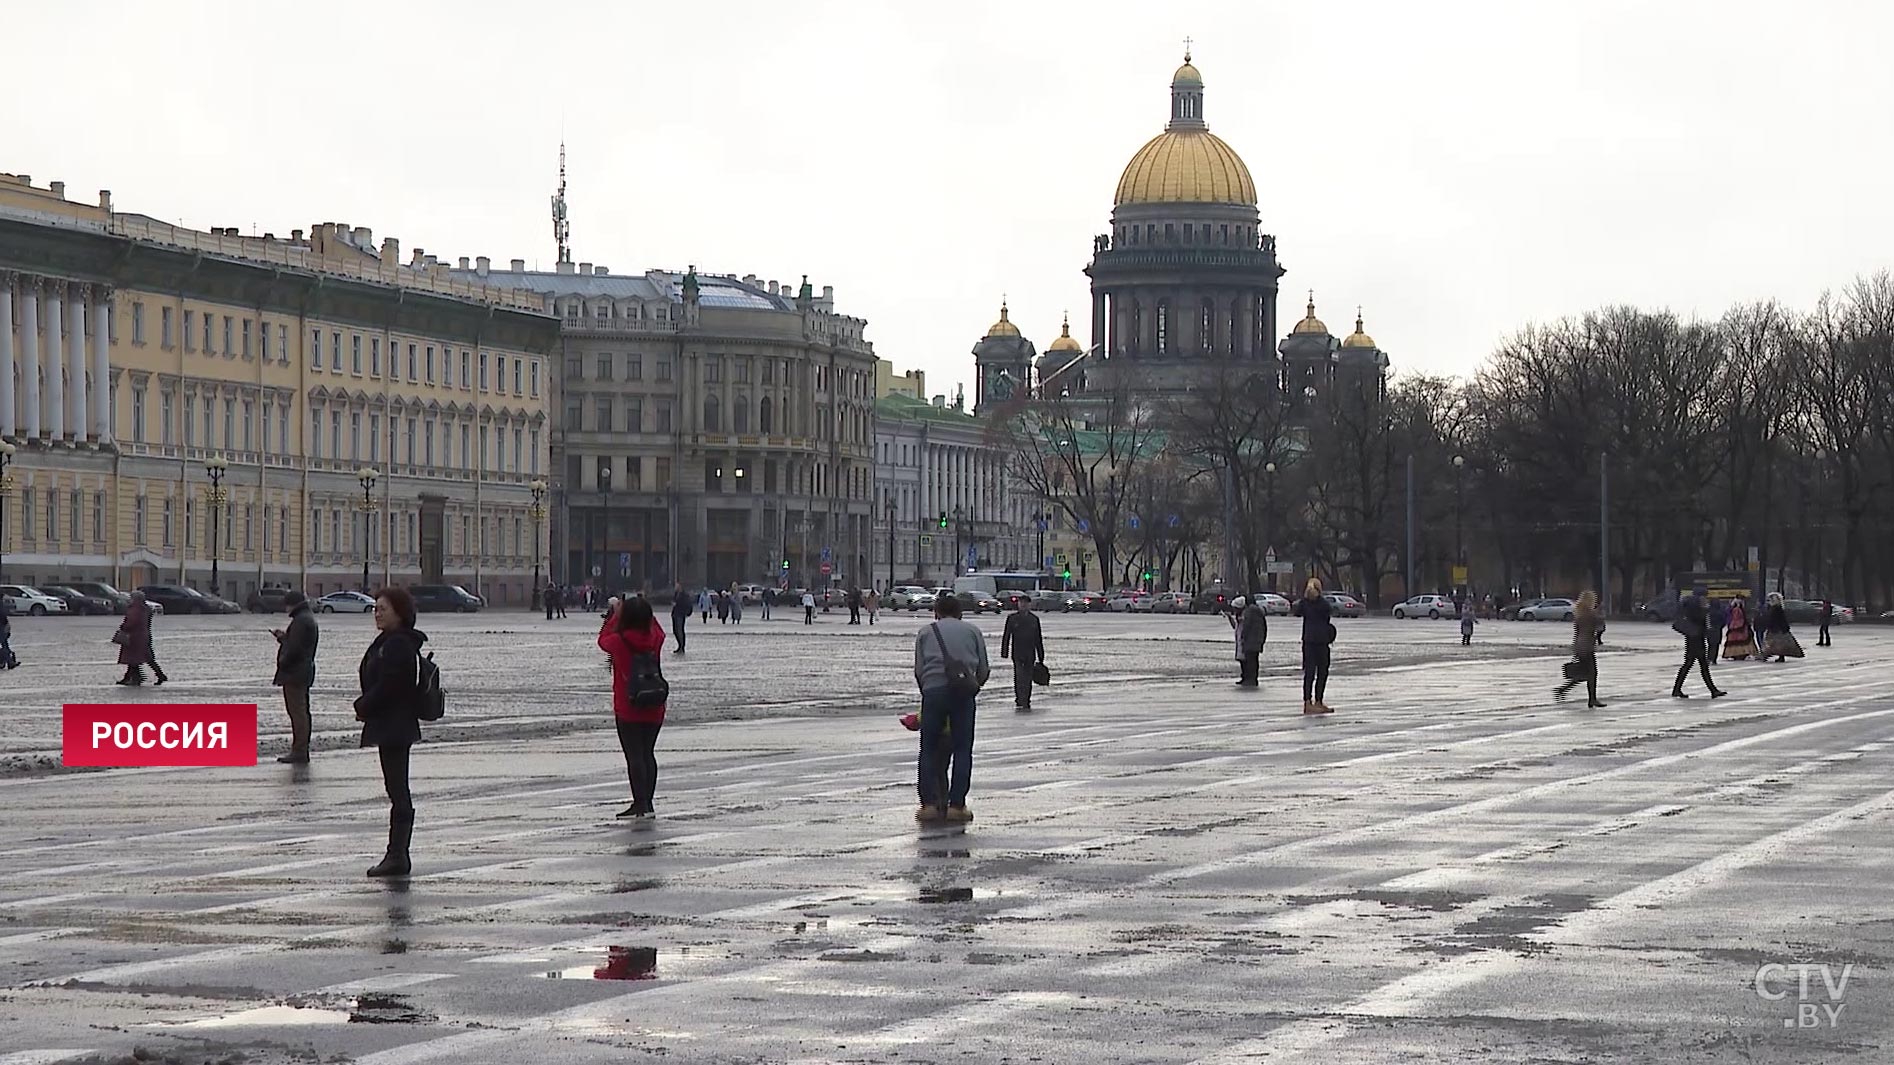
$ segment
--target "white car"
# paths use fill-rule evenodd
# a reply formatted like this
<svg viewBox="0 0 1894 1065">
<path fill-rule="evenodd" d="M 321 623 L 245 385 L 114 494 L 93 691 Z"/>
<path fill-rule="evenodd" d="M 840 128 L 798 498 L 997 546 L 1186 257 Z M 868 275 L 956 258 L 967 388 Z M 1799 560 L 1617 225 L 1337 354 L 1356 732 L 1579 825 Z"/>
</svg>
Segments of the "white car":
<svg viewBox="0 0 1894 1065">
<path fill-rule="evenodd" d="M 1292 605 L 1288 599 L 1275 593 L 1261 593 L 1257 597 L 1260 604 L 1268 615 L 1286 616 L 1292 614 Z"/>
<path fill-rule="evenodd" d="M 1140 592 L 1123 592 L 1112 595 L 1108 601 L 1108 610 L 1112 612 L 1150 612 L 1153 602 L 1152 597 Z"/>
<path fill-rule="evenodd" d="M 893 610 L 897 609 L 916 610 L 932 607 L 935 600 L 935 594 L 924 587 L 912 585 L 895 586 L 885 597 L 884 604 L 887 609 Z"/>
<path fill-rule="evenodd" d="M 1521 621 L 1537 621 L 1548 620 L 1569 622 L 1573 620 L 1576 604 L 1572 599 L 1553 598 L 1540 600 L 1519 610 L 1516 617 Z"/>
<path fill-rule="evenodd" d="M 68 607 L 65 601 L 47 594 L 33 587 L 7 585 L 0 587 L 0 598 L 5 599 L 5 605 L 9 613 L 19 615 L 42 616 L 53 614 L 67 614 Z"/>
<path fill-rule="evenodd" d="M 360 592 L 352 590 L 343 590 L 330 593 L 321 597 L 314 602 L 314 609 L 320 613 L 352 612 L 368 613 L 373 610 L 375 602 L 373 598 Z"/>
<path fill-rule="evenodd" d="M 1426 617 L 1431 619 L 1450 618 L 1457 618 L 1458 612 L 1452 598 L 1440 595 L 1418 595 L 1392 607 L 1392 616 L 1397 619 Z"/>
</svg>

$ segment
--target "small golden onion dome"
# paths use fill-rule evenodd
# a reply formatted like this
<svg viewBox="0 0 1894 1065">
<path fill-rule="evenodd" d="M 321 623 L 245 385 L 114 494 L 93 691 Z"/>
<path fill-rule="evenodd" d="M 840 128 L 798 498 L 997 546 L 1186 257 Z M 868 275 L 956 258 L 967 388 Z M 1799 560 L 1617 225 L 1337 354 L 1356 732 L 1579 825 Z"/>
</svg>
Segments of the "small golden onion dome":
<svg viewBox="0 0 1894 1065">
<path fill-rule="evenodd" d="M 991 326 L 986 334 L 986 338 L 1007 337 L 1021 337 L 1020 331 L 1009 319 L 1007 303 L 1003 300 L 998 321 Z"/>
<path fill-rule="evenodd" d="M 1363 324 L 1361 316 L 1358 310 L 1354 332 L 1341 343 L 1343 348 L 1373 349 L 1377 348 L 1376 342 L 1363 331 Z"/>
<path fill-rule="evenodd" d="M 1127 164 L 1116 190 L 1114 204 L 1167 203 L 1208 203 L 1256 206 L 1257 197 L 1254 181 L 1243 160 L 1225 141 L 1203 129 L 1182 128 L 1165 131 L 1147 142 Z"/>
<path fill-rule="evenodd" d="M 1184 63 L 1175 71 L 1172 84 L 1173 88 L 1202 87 L 1203 83 L 1201 75 L 1191 62 L 1187 53 Z"/>
<path fill-rule="evenodd" d="M 1292 329 L 1292 334 L 1327 335 L 1329 331 L 1326 325 L 1316 316 L 1312 293 L 1311 293 L 1304 318 Z"/>
<path fill-rule="evenodd" d="M 1069 334 L 1069 314 L 1062 323 L 1062 331 L 1060 337 L 1054 340 L 1047 348 L 1047 352 L 1078 352 L 1082 350 L 1078 341 Z"/>
</svg>

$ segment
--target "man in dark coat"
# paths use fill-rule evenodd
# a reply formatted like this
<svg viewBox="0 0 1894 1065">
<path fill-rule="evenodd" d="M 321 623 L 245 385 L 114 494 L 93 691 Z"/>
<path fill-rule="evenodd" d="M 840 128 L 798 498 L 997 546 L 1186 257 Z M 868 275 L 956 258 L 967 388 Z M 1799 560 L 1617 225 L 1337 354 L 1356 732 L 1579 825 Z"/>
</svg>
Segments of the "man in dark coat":
<svg viewBox="0 0 1894 1065">
<path fill-rule="evenodd" d="M 676 641 L 675 653 L 680 654 L 685 653 L 686 641 L 685 628 L 692 611 L 692 601 L 681 582 L 677 582 L 674 587 L 671 615 L 673 620 L 672 633 Z"/>
<path fill-rule="evenodd" d="M 1819 624 L 1818 639 L 1818 646 L 1831 646 L 1830 627 L 1834 612 L 1832 601 L 1825 598 L 1821 603 L 1818 619 Z"/>
<path fill-rule="evenodd" d="M 1258 602 L 1248 597 L 1240 597 L 1235 604 L 1240 611 L 1236 619 L 1238 655 L 1240 668 L 1239 687 L 1259 687 L 1259 662 L 1260 654 L 1267 639 L 1267 613 Z"/>
<path fill-rule="evenodd" d="M 850 612 L 849 624 L 861 624 L 861 610 L 863 602 L 861 590 L 856 587 L 849 590 L 846 601 Z"/>
<path fill-rule="evenodd" d="M 1041 622 L 1032 609 L 1030 599 L 1022 596 L 1018 602 L 1018 609 L 1005 621 L 999 657 L 1012 660 L 1016 710 L 1029 711 L 1031 707 L 1033 673 L 1036 667 L 1044 661 L 1044 644 Z"/>
<path fill-rule="evenodd" d="M 1698 667 L 1705 685 L 1712 698 L 1722 697 L 1725 693 L 1716 686 L 1711 676 L 1707 645 L 1709 626 L 1708 615 L 1703 599 L 1694 595 L 1686 595 L 1679 600 L 1679 620 L 1672 627 L 1685 637 L 1685 658 L 1677 673 L 1671 695 L 1676 698 L 1688 698 L 1682 687 L 1693 665 Z"/>
<path fill-rule="evenodd" d="M 557 608 L 556 603 L 558 593 L 557 586 L 549 581 L 545 587 L 542 594 L 546 620 L 553 620 Z"/>
<path fill-rule="evenodd" d="M 1713 664 L 1718 660 L 1723 642 L 1724 635 L 1730 616 L 1727 605 L 1722 599 L 1715 599 L 1708 604 L 1706 612 L 1706 655 Z M 1679 617 L 1684 614 L 1684 603 L 1680 596 L 1679 605 Z"/>
<path fill-rule="evenodd" d="M 277 759 L 284 764 L 308 764 L 312 727 L 309 700 L 315 674 L 315 662 L 319 639 L 319 627 L 303 592 L 291 589 L 284 597 L 284 603 L 290 614 L 287 628 L 271 630 L 279 645 L 273 683 L 282 688 L 285 707 L 292 727 L 292 744 L 289 752 Z"/>
</svg>

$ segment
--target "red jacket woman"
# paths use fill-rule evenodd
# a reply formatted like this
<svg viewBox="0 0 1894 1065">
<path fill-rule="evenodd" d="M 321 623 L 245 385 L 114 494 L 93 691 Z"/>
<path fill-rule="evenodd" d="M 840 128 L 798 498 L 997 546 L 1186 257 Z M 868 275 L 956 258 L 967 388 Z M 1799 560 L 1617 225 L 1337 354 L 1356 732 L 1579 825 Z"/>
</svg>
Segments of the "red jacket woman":
<svg viewBox="0 0 1894 1065">
<path fill-rule="evenodd" d="M 626 759 L 633 803 L 617 817 L 653 817 L 653 802 L 658 771 L 654 747 L 665 718 L 669 684 L 662 677 L 661 658 L 666 633 L 655 619 L 648 600 L 636 597 L 616 604 L 608 613 L 596 643 L 610 658 L 613 680 L 612 704 L 617 733 Z"/>
</svg>

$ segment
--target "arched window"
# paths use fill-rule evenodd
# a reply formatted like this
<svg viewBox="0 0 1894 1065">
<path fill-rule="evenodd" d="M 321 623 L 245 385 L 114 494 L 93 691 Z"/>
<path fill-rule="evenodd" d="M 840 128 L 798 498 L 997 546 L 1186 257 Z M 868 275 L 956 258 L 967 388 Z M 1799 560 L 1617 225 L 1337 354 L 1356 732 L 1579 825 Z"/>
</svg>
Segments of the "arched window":
<svg viewBox="0 0 1894 1065">
<path fill-rule="evenodd" d="M 759 423 L 759 431 L 764 434 L 769 434 L 773 432 L 773 402 L 771 397 L 765 395 L 760 402 Z"/>
<path fill-rule="evenodd" d="M 1206 296 L 1201 303 L 1199 339 L 1200 351 L 1204 354 L 1212 354 L 1215 349 L 1215 313 L 1213 300 Z"/>
<path fill-rule="evenodd" d="M 1170 355 L 1169 338 L 1169 330 L 1168 299 L 1159 299 L 1156 310 L 1156 350 L 1158 355 L 1165 356 Z"/>
<path fill-rule="evenodd" d="M 720 403 L 715 395 L 710 395 L 704 400 L 703 421 L 703 431 L 709 433 L 721 433 Z"/>
<path fill-rule="evenodd" d="M 746 434 L 750 432 L 749 417 L 749 404 L 746 396 L 739 394 L 736 399 L 733 409 L 733 430 L 739 434 Z"/>
</svg>

